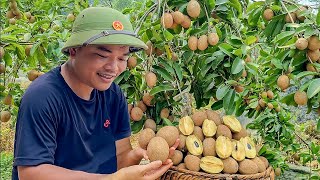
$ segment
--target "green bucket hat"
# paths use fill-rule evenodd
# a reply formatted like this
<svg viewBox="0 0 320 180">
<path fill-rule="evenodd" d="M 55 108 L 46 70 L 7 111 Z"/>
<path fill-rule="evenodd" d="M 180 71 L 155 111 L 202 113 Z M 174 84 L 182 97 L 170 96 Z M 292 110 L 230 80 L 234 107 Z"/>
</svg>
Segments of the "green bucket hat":
<svg viewBox="0 0 320 180">
<path fill-rule="evenodd" d="M 69 55 L 68 49 L 72 47 L 77 47 L 86 46 L 90 44 L 97 44 L 120 45 L 128 45 L 131 52 L 135 52 L 144 49 L 148 49 L 147 45 L 142 41 L 138 37 L 134 31 L 132 25 L 129 20 L 125 15 L 118 11 L 114 9 L 106 7 L 89 7 L 91 8 L 84 9 L 76 18 L 74 22 L 71 35 L 67 41 L 62 49 L 62 53 Z"/>
</svg>

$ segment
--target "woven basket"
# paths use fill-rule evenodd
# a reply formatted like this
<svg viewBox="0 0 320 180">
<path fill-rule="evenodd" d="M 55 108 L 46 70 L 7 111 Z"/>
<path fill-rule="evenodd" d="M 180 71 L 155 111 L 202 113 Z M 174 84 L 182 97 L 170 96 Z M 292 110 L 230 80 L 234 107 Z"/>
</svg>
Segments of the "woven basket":
<svg viewBox="0 0 320 180">
<path fill-rule="evenodd" d="M 243 179 L 250 180 L 274 180 L 274 176 L 275 176 L 273 168 L 269 166 L 266 171 L 260 173 L 248 175 L 236 174 L 210 174 L 202 172 L 197 172 L 191 171 L 184 169 L 178 168 L 174 166 L 173 166 L 159 179 L 164 180 L 245 180 Z"/>
</svg>

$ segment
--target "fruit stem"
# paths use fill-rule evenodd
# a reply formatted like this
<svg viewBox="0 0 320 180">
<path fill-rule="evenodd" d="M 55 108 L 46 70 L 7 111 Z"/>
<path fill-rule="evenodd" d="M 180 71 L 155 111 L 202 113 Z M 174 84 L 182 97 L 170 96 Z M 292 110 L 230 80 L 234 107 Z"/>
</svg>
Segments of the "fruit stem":
<svg viewBox="0 0 320 180">
<path fill-rule="evenodd" d="M 134 32 L 135 34 L 139 34 L 138 33 L 141 27 L 142 23 L 143 21 L 144 23 L 145 18 L 153 11 L 155 10 L 158 5 L 158 3 L 156 3 L 150 7 L 148 11 L 144 13 L 144 14 L 140 19 L 137 25 L 137 27 Z"/>
<path fill-rule="evenodd" d="M 287 12 L 292 23 L 294 23 L 294 21 L 292 17 L 290 12 L 288 10 L 285 5 L 282 1 L 283 0 L 280 0 L 281 5 L 283 6 L 286 12 Z"/>
<path fill-rule="evenodd" d="M 208 14 L 207 9 L 205 4 L 203 4 L 205 13 L 207 18 L 208 28 L 208 33 L 210 33 L 211 27 L 210 20 Z"/>
</svg>

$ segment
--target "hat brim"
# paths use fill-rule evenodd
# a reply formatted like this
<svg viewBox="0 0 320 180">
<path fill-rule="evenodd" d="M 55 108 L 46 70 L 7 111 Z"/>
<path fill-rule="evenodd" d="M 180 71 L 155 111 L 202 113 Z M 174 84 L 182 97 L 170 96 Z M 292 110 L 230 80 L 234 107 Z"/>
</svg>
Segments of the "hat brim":
<svg viewBox="0 0 320 180">
<path fill-rule="evenodd" d="M 104 45 L 126 45 L 130 47 L 130 52 L 135 52 L 144 49 L 148 49 L 148 46 L 142 41 L 138 38 L 130 35 L 124 34 L 109 34 L 111 35 L 101 37 L 97 39 L 90 43 L 90 44 L 94 44 L 99 45 L 99 44 Z M 72 34 L 67 41 L 62 49 L 63 53 L 68 55 L 68 49 L 72 47 L 77 47 L 82 46 L 83 43 L 93 36 L 94 36 L 101 33 L 101 30 L 93 30 L 89 31 L 83 31 L 75 33 L 72 33 Z"/>
</svg>

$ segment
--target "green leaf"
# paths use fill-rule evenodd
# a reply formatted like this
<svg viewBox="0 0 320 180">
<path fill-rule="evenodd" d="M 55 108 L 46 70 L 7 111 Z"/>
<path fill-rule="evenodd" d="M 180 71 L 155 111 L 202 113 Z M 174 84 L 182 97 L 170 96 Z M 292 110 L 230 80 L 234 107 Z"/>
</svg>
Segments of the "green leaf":
<svg viewBox="0 0 320 180">
<path fill-rule="evenodd" d="M 35 52 L 38 48 L 42 42 L 40 41 L 39 41 L 33 45 L 30 51 L 30 56 L 33 56 Z"/>
<path fill-rule="evenodd" d="M 232 46 L 226 43 L 222 43 L 218 46 L 220 50 L 221 50 L 226 54 L 231 57 L 232 57 L 232 54 L 231 54 L 233 50 L 234 50 Z"/>
<path fill-rule="evenodd" d="M 142 128 L 144 124 L 144 121 L 142 120 L 138 121 L 136 121 L 131 124 L 131 130 L 133 134 L 138 133 Z"/>
<path fill-rule="evenodd" d="M 288 105 L 291 105 L 296 106 L 297 105 L 294 100 L 294 93 L 292 93 L 288 95 L 281 99 L 280 102 L 284 103 Z"/>
<path fill-rule="evenodd" d="M 229 0 L 229 3 L 227 3 L 238 11 L 238 17 L 241 18 L 242 16 L 242 7 L 239 1 L 240 0 Z"/>
<path fill-rule="evenodd" d="M 233 62 L 231 70 L 232 75 L 233 74 L 237 74 L 242 71 L 244 67 L 243 62 L 243 60 L 238 57 L 233 61 Z"/>
<path fill-rule="evenodd" d="M 250 45 L 256 42 L 257 38 L 254 36 L 248 36 L 245 41 L 246 45 Z"/>
<path fill-rule="evenodd" d="M 318 78 L 313 80 L 312 81 L 312 82 L 308 88 L 307 93 L 307 95 L 309 99 L 316 95 L 316 94 L 320 92 L 320 78 Z"/>
<path fill-rule="evenodd" d="M 235 103 L 234 101 L 236 93 L 234 89 L 230 89 L 226 95 L 223 99 L 223 106 L 226 112 L 226 115 L 231 115 L 233 112 L 235 108 Z"/>
<path fill-rule="evenodd" d="M 320 25 L 320 6 L 318 9 L 318 13 L 316 18 L 316 22 L 319 27 Z"/>
<path fill-rule="evenodd" d="M 182 70 L 180 66 L 177 62 L 174 62 L 173 65 L 174 68 L 179 81 L 182 81 L 183 75 L 182 74 Z"/>
<path fill-rule="evenodd" d="M 228 2 L 228 0 L 216 0 L 216 5 L 219 5 L 224 4 Z"/>
<path fill-rule="evenodd" d="M 167 70 L 159 66 L 154 65 L 153 67 L 155 71 L 156 70 L 158 74 L 159 74 L 166 80 L 171 82 L 175 80 L 173 78 Z"/>
<path fill-rule="evenodd" d="M 302 71 L 304 72 L 300 72 L 298 75 L 297 74 L 295 78 L 298 79 L 300 79 L 306 76 L 316 75 L 319 73 L 315 72 L 307 71 Z"/>
<path fill-rule="evenodd" d="M 171 41 L 174 37 L 168 30 L 164 30 L 164 36 L 167 41 Z"/>
<path fill-rule="evenodd" d="M 172 122 L 168 119 L 166 118 L 162 118 L 163 121 L 166 126 L 173 126 Z"/>
<path fill-rule="evenodd" d="M 276 66 L 275 67 L 279 69 L 283 69 L 283 66 L 280 60 L 276 58 L 272 58 L 271 61 L 272 64 Z"/>
<path fill-rule="evenodd" d="M 295 33 L 295 31 L 287 31 L 283 32 L 277 35 L 274 40 L 275 42 L 281 45 L 288 41 L 288 39 L 292 38 L 292 37 Z"/>
<path fill-rule="evenodd" d="M 157 86 L 153 88 L 150 92 L 150 95 L 154 96 L 156 94 L 163 91 L 175 90 L 175 88 L 168 84 L 163 84 L 158 86 Z"/>
<path fill-rule="evenodd" d="M 175 73 L 174 69 L 164 60 L 161 58 L 159 58 L 160 64 L 163 65 L 166 70 L 172 75 L 176 74 Z"/>
<path fill-rule="evenodd" d="M 219 100 L 221 101 L 218 101 L 212 104 L 211 109 L 214 110 L 218 110 L 222 108 L 223 106 L 223 100 Z"/>
<path fill-rule="evenodd" d="M 223 99 L 223 98 L 227 93 L 230 87 L 231 86 L 226 86 L 225 84 L 221 84 L 218 88 L 216 92 L 216 98 L 219 100 Z"/>
<path fill-rule="evenodd" d="M 320 132 L 320 118 L 318 118 L 317 127 L 317 131 Z"/>
</svg>

